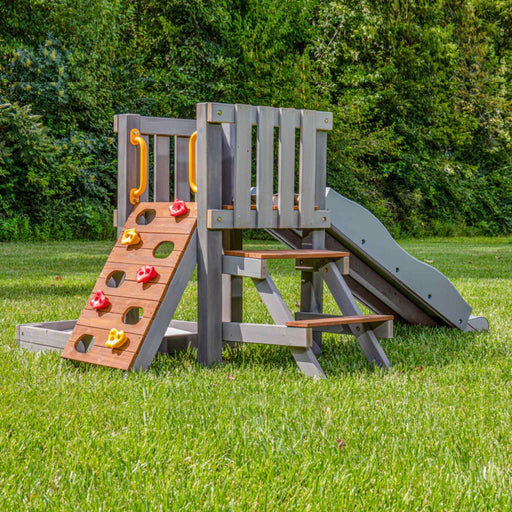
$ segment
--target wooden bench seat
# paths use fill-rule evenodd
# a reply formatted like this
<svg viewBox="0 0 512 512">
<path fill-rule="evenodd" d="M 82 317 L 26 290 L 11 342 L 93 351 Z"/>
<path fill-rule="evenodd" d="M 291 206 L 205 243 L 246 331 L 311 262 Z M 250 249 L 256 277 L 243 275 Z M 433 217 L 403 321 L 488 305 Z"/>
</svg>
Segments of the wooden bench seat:
<svg viewBox="0 0 512 512">
<path fill-rule="evenodd" d="M 324 318 L 305 319 L 286 322 L 286 327 L 295 327 L 306 328 L 323 327 L 339 325 L 361 324 L 368 323 L 375 323 L 391 321 L 395 318 L 391 315 L 359 315 L 355 316 L 344 316 Z"/>
<path fill-rule="evenodd" d="M 336 260 L 341 258 L 345 258 L 349 256 L 348 252 L 324 250 L 313 249 L 309 250 L 304 250 L 257 250 L 253 251 L 235 250 L 227 250 L 223 253 L 228 256 L 235 256 L 247 258 L 262 259 L 325 259 Z"/>
</svg>

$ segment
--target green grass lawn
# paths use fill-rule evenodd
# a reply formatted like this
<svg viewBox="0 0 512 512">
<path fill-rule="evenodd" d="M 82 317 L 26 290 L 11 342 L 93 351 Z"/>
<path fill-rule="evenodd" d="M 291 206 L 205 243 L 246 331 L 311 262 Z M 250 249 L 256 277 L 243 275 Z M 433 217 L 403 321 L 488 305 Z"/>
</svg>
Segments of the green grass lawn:
<svg viewBox="0 0 512 512">
<path fill-rule="evenodd" d="M 415 510 L 510 510 L 512 477 L 512 326 L 512 239 L 432 239 L 403 242 L 403 246 L 421 260 L 427 260 L 449 277 L 478 314 L 489 317 L 491 333 L 467 334 L 452 330 L 396 326 L 394 339 L 381 341 L 394 367 L 391 371 L 372 371 L 353 338 L 327 335 L 320 361 L 329 379 L 317 381 L 301 376 L 288 350 L 280 347 L 246 346 L 224 354 L 224 363 L 210 369 L 196 365 L 193 353 L 159 357 L 146 374 L 134 374 L 62 361 L 56 353 L 26 353 L 15 346 L 15 324 L 77 318 L 110 250 L 111 243 L 0 243 L 0 329 L 0 511 L 42 510 L 151 510 L 271 510 Z M 290 261 L 271 264 L 272 275 L 294 311 L 299 295 L 299 280 Z M 247 280 L 245 320 L 263 322 L 269 319 L 251 283 Z M 176 316 L 194 320 L 196 282 L 192 281 Z M 332 301 L 326 301 L 326 312 L 335 312 Z"/>
</svg>

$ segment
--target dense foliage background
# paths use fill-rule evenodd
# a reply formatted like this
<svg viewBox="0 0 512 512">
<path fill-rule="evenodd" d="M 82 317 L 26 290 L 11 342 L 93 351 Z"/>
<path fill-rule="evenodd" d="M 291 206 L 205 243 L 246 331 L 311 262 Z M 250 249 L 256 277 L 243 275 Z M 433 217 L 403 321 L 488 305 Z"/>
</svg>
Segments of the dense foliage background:
<svg viewBox="0 0 512 512">
<path fill-rule="evenodd" d="M 329 185 L 373 210 L 397 235 L 500 233 L 512 232 L 512 79 L 512 2 L 504 0 L 343 0 L 332 2 L 324 0 L 224 0 L 211 2 L 204 0 L 2 0 L 0 8 L 0 239 L 39 238 L 110 237 L 116 185 L 116 144 L 111 121 L 115 113 L 135 112 L 143 115 L 195 117 L 195 104 L 200 101 L 235 102 L 333 110 L 336 125 L 329 139 Z"/>
</svg>

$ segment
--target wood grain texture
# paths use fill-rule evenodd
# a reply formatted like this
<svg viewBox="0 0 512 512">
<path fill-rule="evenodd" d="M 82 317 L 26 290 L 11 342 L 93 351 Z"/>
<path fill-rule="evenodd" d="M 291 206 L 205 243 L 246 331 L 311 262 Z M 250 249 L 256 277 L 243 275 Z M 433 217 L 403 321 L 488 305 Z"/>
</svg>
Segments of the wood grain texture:
<svg viewBox="0 0 512 512">
<path fill-rule="evenodd" d="M 348 256 L 347 252 L 323 250 L 316 250 L 312 249 L 310 250 L 280 250 L 258 251 L 230 250 L 226 250 L 223 254 L 230 256 L 234 256 L 259 259 L 302 259 L 315 258 L 330 259 L 334 260 Z"/>
<path fill-rule="evenodd" d="M 170 203 L 141 203 L 134 208 L 126 224 L 135 225 L 142 241 L 137 245 L 129 247 L 121 245 L 119 240 L 110 255 L 91 295 L 91 298 L 97 290 L 102 289 L 109 299 L 110 305 L 104 310 L 93 310 L 88 303 L 85 307 L 62 353 L 62 358 L 127 370 L 131 369 L 153 323 L 189 243 L 195 233 L 197 214 L 195 204 L 189 204 L 190 211 L 179 229 L 179 233 L 168 233 L 172 230 L 177 231 L 180 220 L 170 216 L 168 208 Z M 155 223 L 161 226 L 169 226 L 168 232 L 160 233 L 147 230 L 152 225 L 137 225 L 136 220 L 145 210 L 155 210 Z M 112 349 L 105 346 L 111 328 L 126 331 L 128 342 L 119 349 Z M 160 275 L 148 283 L 137 283 L 135 274 L 138 268 L 146 264 L 153 264 Z M 153 258 L 153 251 L 162 241 L 172 241 L 175 245 L 175 249 L 167 259 Z M 86 353 L 77 351 L 76 346 L 83 335 L 92 335 L 96 339 L 93 347 Z M 109 276 L 116 271 L 125 272 L 125 280 L 116 287 L 108 286 Z M 126 315 L 133 308 L 142 308 L 143 312 L 142 318 L 137 323 L 131 323 L 138 313 Z"/>
<path fill-rule="evenodd" d="M 302 320 L 297 320 L 289 322 L 286 322 L 286 326 L 291 327 L 300 327 L 304 328 L 311 327 L 318 327 L 336 325 L 344 325 L 370 323 L 385 322 L 395 319 L 392 315 L 356 315 L 352 316 L 343 316 L 328 318 L 321 318 Z"/>
</svg>

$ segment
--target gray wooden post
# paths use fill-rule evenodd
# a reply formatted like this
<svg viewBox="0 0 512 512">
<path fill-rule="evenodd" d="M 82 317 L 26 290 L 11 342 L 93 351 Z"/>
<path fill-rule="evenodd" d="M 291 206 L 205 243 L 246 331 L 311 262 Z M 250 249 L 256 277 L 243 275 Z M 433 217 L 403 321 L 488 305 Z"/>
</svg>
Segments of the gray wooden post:
<svg viewBox="0 0 512 512">
<path fill-rule="evenodd" d="M 301 274 L 301 312 L 309 312 L 322 313 L 323 309 L 323 278 L 316 272 L 311 272 L 303 271 Z M 316 138 L 315 165 L 316 178 L 315 183 L 315 204 L 320 209 L 325 209 L 326 166 L 327 146 L 327 131 L 316 131 Z M 314 230 L 303 236 L 302 248 L 315 249 L 325 249 L 325 230 Z M 317 355 L 321 354 L 322 342 L 322 332 L 315 332 L 313 335 L 313 352 Z"/>
<path fill-rule="evenodd" d="M 117 223 L 118 237 L 123 230 L 123 227 L 127 219 L 133 208 L 129 198 L 129 193 L 132 188 L 137 188 L 139 183 L 140 163 L 140 152 L 138 148 L 130 143 L 130 131 L 134 128 L 140 129 L 140 116 L 135 114 L 124 114 L 117 116 L 118 140 L 118 198 Z"/>
<path fill-rule="evenodd" d="M 196 162 L 197 166 L 196 176 L 198 188 L 197 198 L 198 210 L 198 222 L 197 226 L 198 238 L 198 362 L 209 365 L 215 362 L 220 362 L 222 358 L 222 231 L 207 230 L 207 215 L 208 209 L 220 209 L 222 205 L 222 130 L 220 124 L 208 123 L 207 112 L 208 104 L 202 103 L 197 105 L 197 129 L 198 133 Z"/>
</svg>

